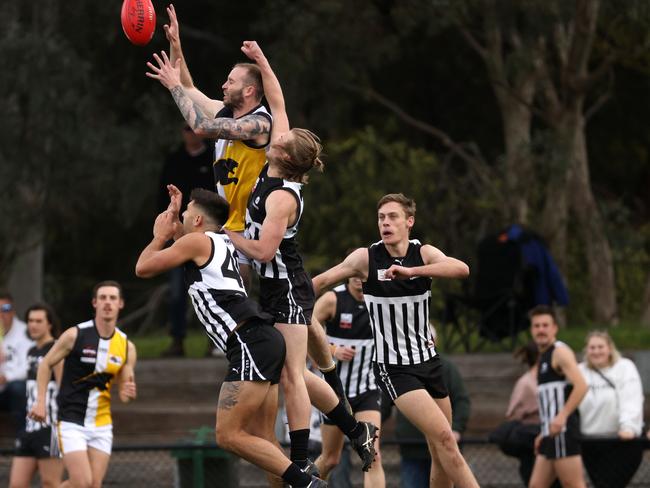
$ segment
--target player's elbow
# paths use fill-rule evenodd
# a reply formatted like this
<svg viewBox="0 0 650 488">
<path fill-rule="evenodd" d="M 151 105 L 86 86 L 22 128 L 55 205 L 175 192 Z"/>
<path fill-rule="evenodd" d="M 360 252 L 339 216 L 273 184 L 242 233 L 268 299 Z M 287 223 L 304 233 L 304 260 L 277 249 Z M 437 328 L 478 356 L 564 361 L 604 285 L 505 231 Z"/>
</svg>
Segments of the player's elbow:
<svg viewBox="0 0 650 488">
<path fill-rule="evenodd" d="M 469 266 L 465 263 L 459 261 L 457 267 L 457 277 L 460 278 L 465 278 L 469 277 L 470 273 L 470 271 Z"/>
<path fill-rule="evenodd" d="M 156 275 L 155 271 L 153 270 L 151 266 L 149 266 L 145 263 L 141 263 L 139 261 L 136 265 L 135 272 L 136 276 L 140 278 L 150 278 Z"/>
</svg>

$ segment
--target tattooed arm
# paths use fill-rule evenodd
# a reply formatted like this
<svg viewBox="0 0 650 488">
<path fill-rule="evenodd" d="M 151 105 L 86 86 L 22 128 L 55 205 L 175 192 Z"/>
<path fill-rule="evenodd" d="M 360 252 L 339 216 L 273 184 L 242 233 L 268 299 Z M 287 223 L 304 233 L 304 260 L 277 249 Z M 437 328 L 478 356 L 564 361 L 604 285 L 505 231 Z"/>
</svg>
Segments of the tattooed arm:
<svg viewBox="0 0 650 488">
<path fill-rule="evenodd" d="M 170 92 L 187 123 L 197 134 L 213 138 L 252 140 L 259 143 L 265 143 L 271 128 L 270 120 L 266 116 L 254 114 L 237 119 L 222 117 L 215 119 L 213 115 L 206 113 L 201 103 L 198 103 L 189 96 L 188 89 L 181 84 L 180 65 L 179 59 L 173 65 L 163 50 L 160 56 L 154 54 L 158 67 L 148 61 L 147 65 L 153 73 L 145 73 L 151 78 L 159 80 Z"/>
<path fill-rule="evenodd" d="M 172 65 L 175 65 L 176 61 L 180 59 L 180 80 L 182 85 L 185 89 L 186 93 L 193 101 L 199 105 L 204 113 L 209 117 L 213 118 L 223 106 L 222 101 L 209 98 L 197 88 L 195 87 L 185 59 L 181 45 L 179 30 L 179 24 L 174 6 L 170 4 L 167 8 L 167 12 L 169 17 L 169 23 L 163 26 L 167 40 L 170 42 L 170 60 Z"/>
</svg>

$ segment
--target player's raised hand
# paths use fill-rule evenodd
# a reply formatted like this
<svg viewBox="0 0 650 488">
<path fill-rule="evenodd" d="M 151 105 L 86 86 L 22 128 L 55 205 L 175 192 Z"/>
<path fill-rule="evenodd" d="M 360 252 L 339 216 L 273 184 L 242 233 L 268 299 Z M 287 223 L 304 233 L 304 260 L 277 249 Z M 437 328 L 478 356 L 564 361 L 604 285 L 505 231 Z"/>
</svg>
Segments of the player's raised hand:
<svg viewBox="0 0 650 488">
<path fill-rule="evenodd" d="M 241 48 L 242 52 L 250 59 L 255 61 L 259 59 L 265 57 L 261 49 L 256 41 L 243 41 Z"/>
<path fill-rule="evenodd" d="M 167 241 L 173 238 L 176 230 L 174 217 L 171 212 L 165 211 L 158 215 L 155 221 L 153 228 L 153 233 L 154 237 Z"/>
<path fill-rule="evenodd" d="M 166 8 L 169 19 L 169 24 L 165 24 L 163 27 L 166 37 L 169 42 L 173 44 L 180 42 L 179 31 L 179 26 L 176 13 L 173 4 L 171 4 Z"/>
<path fill-rule="evenodd" d="M 151 62 L 147 62 L 147 66 L 152 71 L 146 73 L 146 76 L 158 80 L 162 85 L 171 90 L 173 88 L 181 85 L 180 72 L 180 66 L 181 60 L 177 58 L 176 63 L 172 64 L 165 51 L 161 51 L 161 55 L 154 53 L 153 56 L 157 64 L 157 66 Z"/>
<path fill-rule="evenodd" d="M 170 201 L 167 210 L 173 213 L 177 218 L 180 212 L 182 201 L 182 193 L 174 184 L 167 185 L 168 195 L 169 193 Z"/>
</svg>

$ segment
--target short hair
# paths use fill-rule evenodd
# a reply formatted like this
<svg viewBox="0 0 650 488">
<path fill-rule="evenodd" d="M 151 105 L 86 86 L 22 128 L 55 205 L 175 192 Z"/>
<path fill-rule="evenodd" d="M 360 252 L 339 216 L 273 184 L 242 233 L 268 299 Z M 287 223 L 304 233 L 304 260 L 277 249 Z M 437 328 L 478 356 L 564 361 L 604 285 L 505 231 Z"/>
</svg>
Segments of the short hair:
<svg viewBox="0 0 650 488">
<path fill-rule="evenodd" d="M 117 281 L 111 280 L 105 280 L 96 284 L 93 288 L 92 299 L 96 299 L 99 288 L 104 287 L 116 287 L 119 292 L 119 297 L 123 299 L 123 290 L 121 285 Z"/>
<path fill-rule="evenodd" d="M 259 66 L 253 63 L 238 63 L 232 68 L 243 68 L 247 71 L 243 81 L 245 85 L 253 86 L 255 90 L 255 94 L 257 99 L 261 101 L 264 95 L 262 77 L 261 72 Z"/>
<path fill-rule="evenodd" d="M 548 305 L 537 305 L 531 309 L 528 313 L 528 318 L 532 321 L 533 316 L 546 315 L 550 315 L 554 323 L 557 323 L 557 318 L 553 307 Z"/>
<path fill-rule="evenodd" d="M 29 318 L 29 314 L 33 311 L 44 311 L 46 315 L 47 320 L 51 325 L 51 333 L 54 338 L 58 338 L 60 331 L 60 321 L 58 316 L 54 310 L 52 306 L 44 302 L 38 302 L 28 307 L 25 313 L 24 318 L 25 322 L 28 322 Z"/>
<path fill-rule="evenodd" d="M 4 299 L 12 302 L 14 301 L 13 298 L 12 294 L 6 289 L 2 288 L 0 288 L 0 299 Z"/>
<path fill-rule="evenodd" d="M 385 195 L 378 201 L 377 206 L 377 210 L 387 203 L 391 202 L 395 202 L 401 205 L 407 217 L 414 217 L 416 212 L 416 204 L 414 200 L 405 196 L 404 194 L 400 193 L 394 193 Z"/>
<path fill-rule="evenodd" d="M 587 355 L 587 346 L 590 340 L 595 337 L 603 339 L 608 345 L 611 351 L 609 361 L 609 365 L 611 366 L 620 360 L 621 355 L 609 333 L 605 331 L 601 330 L 594 330 L 589 333 L 586 337 L 585 342 L 585 346 L 583 350 L 583 354 L 587 365 L 590 369 L 596 370 L 597 368 L 590 361 Z"/>
<path fill-rule="evenodd" d="M 294 128 L 289 131 L 294 137 L 283 145 L 283 149 L 286 153 L 288 158 L 278 160 L 278 165 L 282 174 L 284 179 L 295 182 L 306 184 L 308 180 L 307 172 L 313 168 L 315 168 L 319 171 L 323 172 L 324 164 L 320 158 L 322 147 L 319 136 L 308 130 L 300 128 Z"/>
<path fill-rule="evenodd" d="M 221 226 L 225 224 L 228 219 L 229 213 L 229 205 L 227 201 L 216 193 L 206 189 L 200 188 L 196 188 L 191 191 L 190 200 L 204 212 L 207 218 L 217 225 Z"/>
<path fill-rule="evenodd" d="M 534 341 L 530 341 L 524 345 L 519 347 L 514 353 L 514 357 L 524 363 L 531 367 L 536 364 L 539 356 L 539 351 L 537 346 Z"/>
</svg>

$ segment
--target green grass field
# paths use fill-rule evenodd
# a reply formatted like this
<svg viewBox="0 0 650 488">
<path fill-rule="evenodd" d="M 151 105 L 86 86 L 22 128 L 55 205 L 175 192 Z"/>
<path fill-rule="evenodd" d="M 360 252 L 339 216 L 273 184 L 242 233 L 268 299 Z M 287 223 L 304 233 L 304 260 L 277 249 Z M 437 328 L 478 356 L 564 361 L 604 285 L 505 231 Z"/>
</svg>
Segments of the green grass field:
<svg viewBox="0 0 650 488">
<path fill-rule="evenodd" d="M 618 347 L 621 351 L 645 349 L 650 349 L 650 328 L 631 322 L 623 322 L 615 327 L 608 327 L 588 326 L 578 327 L 574 326 L 561 329 L 557 338 L 570 345 L 576 353 L 580 353 L 584 346 L 584 340 L 588 332 L 595 329 L 608 330 Z M 167 335 L 156 334 L 158 335 L 137 336 L 132 338 L 137 347 L 139 358 L 160 358 L 162 353 L 170 344 L 172 339 Z M 185 341 L 186 356 L 194 358 L 205 357 L 208 346 L 208 338 L 202 330 L 191 328 Z M 511 341 L 507 339 L 499 343 L 485 342 L 479 350 L 483 352 L 512 352 Z M 441 350 L 447 353 L 463 353 L 466 349 L 461 345 L 455 344 L 451 340 L 453 347 L 450 351 L 441 340 L 440 346 Z M 480 340 L 477 333 L 472 333 L 470 339 L 471 350 L 475 350 Z M 529 338 L 527 331 L 522 331 L 517 338 L 517 344 L 524 344 Z"/>
</svg>

